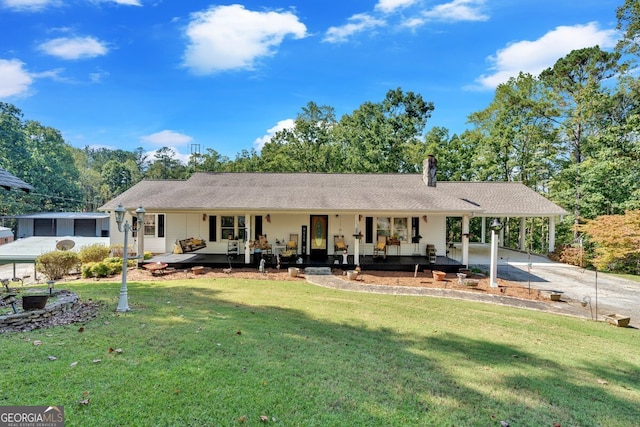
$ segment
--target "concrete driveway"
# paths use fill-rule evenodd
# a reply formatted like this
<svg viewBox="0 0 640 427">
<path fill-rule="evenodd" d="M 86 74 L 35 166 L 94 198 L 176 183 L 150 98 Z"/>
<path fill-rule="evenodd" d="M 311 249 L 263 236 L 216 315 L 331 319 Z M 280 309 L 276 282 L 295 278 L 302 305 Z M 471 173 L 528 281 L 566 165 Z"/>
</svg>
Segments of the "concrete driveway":
<svg viewBox="0 0 640 427">
<path fill-rule="evenodd" d="M 601 320 L 608 314 L 619 314 L 631 317 L 630 325 L 640 329 L 640 282 L 625 279 L 609 274 L 592 271 L 551 261 L 548 258 L 499 248 L 498 277 L 534 289 L 544 291 L 554 291 L 562 294 L 562 301 L 572 306 L 574 310 L 583 311 L 587 317 L 594 316 Z M 488 245 L 471 245 L 469 263 L 471 267 L 476 267 L 489 271 L 490 255 Z M 580 303 L 584 298 L 589 302 L 584 308 Z"/>
</svg>

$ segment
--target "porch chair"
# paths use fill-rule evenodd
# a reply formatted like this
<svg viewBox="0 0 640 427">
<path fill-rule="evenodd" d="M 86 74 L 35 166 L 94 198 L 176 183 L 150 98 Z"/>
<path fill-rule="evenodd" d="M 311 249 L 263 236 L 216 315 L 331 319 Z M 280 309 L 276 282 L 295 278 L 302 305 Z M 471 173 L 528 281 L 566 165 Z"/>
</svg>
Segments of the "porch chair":
<svg viewBox="0 0 640 427">
<path fill-rule="evenodd" d="M 334 254 L 342 254 L 343 251 L 348 250 L 348 246 L 344 242 L 344 236 L 342 235 L 334 235 Z"/>
<path fill-rule="evenodd" d="M 386 259 L 387 249 L 387 237 L 383 235 L 378 235 L 378 237 L 376 245 L 374 246 L 373 257 L 379 257 L 381 256 Z"/>
<path fill-rule="evenodd" d="M 292 251 L 293 254 L 297 255 L 298 245 L 298 234 L 296 233 L 294 234 L 290 234 L 290 236 L 289 240 L 286 245 L 286 250 L 288 251 Z"/>
<path fill-rule="evenodd" d="M 272 252 L 272 248 L 271 244 L 267 241 L 266 235 L 260 235 L 259 238 L 259 247 L 261 250 L 263 254 L 265 254 L 270 255 Z"/>
</svg>

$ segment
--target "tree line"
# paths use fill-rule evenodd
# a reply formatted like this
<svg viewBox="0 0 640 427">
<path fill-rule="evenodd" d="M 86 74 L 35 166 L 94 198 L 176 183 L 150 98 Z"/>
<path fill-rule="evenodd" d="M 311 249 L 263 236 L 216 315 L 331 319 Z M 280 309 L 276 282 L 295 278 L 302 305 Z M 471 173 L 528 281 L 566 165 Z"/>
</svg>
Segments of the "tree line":
<svg viewBox="0 0 640 427">
<path fill-rule="evenodd" d="M 486 108 L 468 115 L 469 129 L 457 135 L 442 127 L 426 128 L 435 106 L 419 94 L 399 88 L 390 90 L 380 102 L 366 101 L 351 113 L 338 118 L 333 107 L 310 102 L 301 108 L 293 127 L 277 132 L 261 150 L 241 150 L 233 160 L 212 149 L 192 154 L 187 164 L 182 164 L 168 146 L 161 148 L 149 159 L 141 148 L 132 151 L 91 148 L 77 149 L 68 145 L 57 130 L 23 118 L 21 111 L 11 104 L 0 103 L 0 166 L 35 186 L 37 190 L 30 195 L 6 193 L 0 211 L 1 215 L 54 210 L 93 210 L 142 179 L 184 179 L 196 172 L 322 172 L 345 173 L 420 173 L 423 161 L 429 153 L 438 157 L 438 180 L 518 181 L 543 194 L 571 212 L 558 228 L 558 243 L 565 244 L 580 241 L 583 231 L 579 225 L 603 215 L 620 215 L 640 208 L 640 146 L 638 142 L 640 119 L 640 81 L 632 71 L 637 69 L 639 55 L 640 13 L 635 0 L 627 0 L 617 9 L 618 27 L 623 37 L 611 53 L 595 46 L 573 51 L 536 76 L 522 72 L 496 88 L 493 100 Z M 542 250 L 545 225 L 541 219 L 528 220 L 529 236 L 528 248 Z"/>
</svg>

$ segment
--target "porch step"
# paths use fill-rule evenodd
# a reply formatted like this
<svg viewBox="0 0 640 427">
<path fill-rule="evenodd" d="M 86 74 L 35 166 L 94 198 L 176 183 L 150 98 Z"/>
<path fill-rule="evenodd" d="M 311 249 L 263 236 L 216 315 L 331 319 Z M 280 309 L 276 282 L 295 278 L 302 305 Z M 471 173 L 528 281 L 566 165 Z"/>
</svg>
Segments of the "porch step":
<svg viewBox="0 0 640 427">
<path fill-rule="evenodd" d="M 331 275 L 332 271 L 330 267 L 306 267 L 304 270 L 305 275 Z"/>
</svg>

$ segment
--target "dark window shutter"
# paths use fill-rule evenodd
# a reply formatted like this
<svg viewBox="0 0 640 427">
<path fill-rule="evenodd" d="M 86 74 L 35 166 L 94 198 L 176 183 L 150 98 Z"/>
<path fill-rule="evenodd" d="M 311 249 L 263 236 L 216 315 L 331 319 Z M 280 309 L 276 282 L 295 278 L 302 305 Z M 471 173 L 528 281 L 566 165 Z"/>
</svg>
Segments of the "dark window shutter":
<svg viewBox="0 0 640 427">
<path fill-rule="evenodd" d="M 259 236 L 263 234 L 262 229 L 263 231 L 262 223 L 263 225 L 263 217 L 258 215 L 259 216 L 255 216 L 254 223 L 255 221 L 254 234 L 254 240 L 258 240 Z"/>
<path fill-rule="evenodd" d="M 373 243 L 373 217 L 366 217 L 365 220 L 365 243 Z"/>
<path fill-rule="evenodd" d="M 165 215 L 163 214 L 158 214 L 157 229 L 157 237 L 165 237 Z"/>
</svg>

